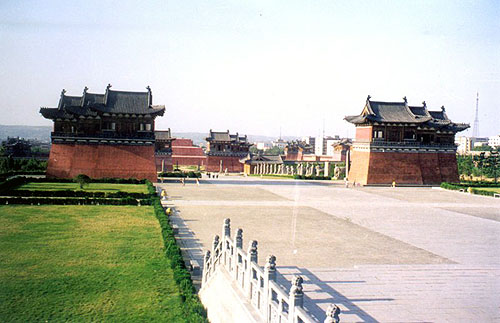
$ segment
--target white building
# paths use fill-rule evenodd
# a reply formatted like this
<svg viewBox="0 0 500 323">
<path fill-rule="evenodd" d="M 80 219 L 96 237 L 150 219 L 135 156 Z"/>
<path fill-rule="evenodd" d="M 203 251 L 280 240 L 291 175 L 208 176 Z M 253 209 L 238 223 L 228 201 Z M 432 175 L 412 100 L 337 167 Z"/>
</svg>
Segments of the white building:
<svg viewBox="0 0 500 323">
<path fill-rule="evenodd" d="M 280 138 L 272 142 L 272 146 L 275 147 L 279 147 L 277 148 L 284 149 L 286 147 L 287 143 L 287 142 Z"/>
<path fill-rule="evenodd" d="M 458 146 L 457 149 L 457 153 L 461 155 L 466 155 L 470 153 L 470 151 L 472 151 L 474 143 L 473 142 L 473 138 L 464 136 L 456 136 L 455 139 L 455 144 L 459 145 Z"/>
<path fill-rule="evenodd" d="M 495 136 L 489 137 L 488 141 L 488 145 L 491 147 L 496 148 L 500 147 L 500 134 Z"/>
<path fill-rule="evenodd" d="M 258 150 L 263 150 L 263 151 L 267 150 L 271 148 L 271 145 L 269 143 L 263 142 L 258 142 L 255 144 Z"/>
</svg>

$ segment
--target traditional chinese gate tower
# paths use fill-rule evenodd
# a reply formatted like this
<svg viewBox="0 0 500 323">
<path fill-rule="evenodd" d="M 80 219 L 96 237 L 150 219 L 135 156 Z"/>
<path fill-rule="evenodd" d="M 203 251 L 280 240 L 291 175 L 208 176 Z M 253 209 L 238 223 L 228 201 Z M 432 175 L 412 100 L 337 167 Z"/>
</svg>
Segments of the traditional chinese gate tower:
<svg viewBox="0 0 500 323">
<path fill-rule="evenodd" d="M 210 130 L 209 135 L 206 139 L 207 143 L 207 147 L 206 151 L 207 159 L 206 171 L 211 172 L 223 172 L 227 169 L 228 172 L 243 172 L 244 168 L 242 163 L 240 163 L 240 159 L 244 158 L 248 155 L 249 149 L 252 144 L 247 141 L 247 136 L 240 136 L 237 132 L 234 136 L 228 132 L 215 132 Z"/>
<path fill-rule="evenodd" d="M 454 137 L 456 133 L 469 128 L 469 124 L 453 123 L 447 116 L 443 106 L 440 111 L 428 111 L 424 100 L 421 106 L 409 106 L 405 96 L 402 102 L 387 102 L 371 101 L 369 95 L 360 115 L 344 117 L 346 121 L 356 125 L 356 137 L 351 150 L 351 158 L 352 162 L 348 176 L 349 181 L 364 184 L 389 184 L 394 181 L 398 184 L 439 184 L 444 181 L 451 182 L 459 181 L 458 175 Z"/>
<path fill-rule="evenodd" d="M 79 174 L 85 174 L 93 178 L 101 178 L 106 177 L 148 179 L 156 182 L 154 118 L 164 114 L 165 107 L 152 105 L 152 96 L 151 89 L 147 86 L 147 92 L 137 92 L 115 91 L 108 85 L 104 94 L 88 93 L 86 86 L 82 96 L 68 96 L 63 89 L 57 108 L 41 108 L 40 113 L 46 118 L 54 121 L 54 130 L 51 134 L 52 145 L 47 170 L 47 177 L 72 178 Z"/>
</svg>

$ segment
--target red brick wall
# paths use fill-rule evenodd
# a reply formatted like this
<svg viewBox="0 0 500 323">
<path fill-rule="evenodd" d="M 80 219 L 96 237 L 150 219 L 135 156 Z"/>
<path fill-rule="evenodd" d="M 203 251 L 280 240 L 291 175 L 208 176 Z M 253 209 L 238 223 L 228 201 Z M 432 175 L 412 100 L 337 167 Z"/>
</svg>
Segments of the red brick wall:
<svg viewBox="0 0 500 323">
<path fill-rule="evenodd" d="M 398 184 L 439 184 L 444 181 L 458 181 L 458 173 L 455 154 L 451 153 L 412 153 L 390 152 L 366 152 L 352 151 L 351 157 L 352 161 L 348 177 L 350 182 L 355 182 L 363 184 L 390 184 L 394 181 Z"/>
<path fill-rule="evenodd" d="M 172 162 L 172 156 L 168 155 L 156 155 L 155 158 L 156 168 L 157 172 L 161 172 L 162 170 L 162 161 L 164 161 L 164 167 L 163 169 L 165 172 L 174 170 L 173 169 Z"/>
<path fill-rule="evenodd" d="M 356 140 L 361 141 L 371 141 L 372 139 L 372 128 L 371 126 L 368 126 L 364 127 L 356 127 L 356 137 L 355 135 Z"/>
<path fill-rule="evenodd" d="M 73 178 L 79 174 L 85 174 L 93 178 L 104 178 L 102 177 L 148 179 L 154 182 L 156 181 L 156 170 L 155 163 L 154 146 L 100 145 L 52 144 L 48 163 L 47 172 L 47 177 L 66 178 Z"/>
<path fill-rule="evenodd" d="M 172 141 L 172 146 L 193 146 L 193 143 L 191 139 L 181 138 L 177 138 Z"/>
<path fill-rule="evenodd" d="M 205 156 L 190 156 L 176 155 L 172 155 L 172 165 L 187 166 L 202 166 L 206 164 L 207 162 L 207 157 Z"/>
<path fill-rule="evenodd" d="M 239 163 L 240 157 L 217 156 L 207 156 L 207 161 L 206 172 L 219 172 L 220 168 L 220 162 L 222 159 L 222 171 L 224 172 L 227 167 L 228 172 L 232 173 L 243 172 L 244 168 L 244 164 Z"/>
</svg>

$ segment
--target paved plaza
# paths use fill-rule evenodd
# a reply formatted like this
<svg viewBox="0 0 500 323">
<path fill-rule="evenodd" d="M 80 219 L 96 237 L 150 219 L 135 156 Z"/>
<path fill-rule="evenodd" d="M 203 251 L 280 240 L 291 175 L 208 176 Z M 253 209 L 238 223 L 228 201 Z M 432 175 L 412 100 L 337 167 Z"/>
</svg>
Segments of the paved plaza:
<svg viewBox="0 0 500 323">
<path fill-rule="evenodd" d="M 379 187 L 345 188 L 342 183 L 263 179 L 224 176 L 217 179 L 202 179 L 199 186 L 193 181 L 187 181 L 185 186 L 173 181 L 159 185 L 167 190 L 169 200 L 164 204 L 176 210 L 171 220 L 179 226 L 179 237 L 190 256 L 202 262 L 203 251 L 209 249 L 214 235 L 221 234 L 223 218 L 231 218 L 232 234 L 239 228 L 243 228 L 244 248 L 252 240 L 258 240 L 259 264 L 263 265 L 267 254 L 276 255 L 280 283 L 287 289 L 293 274 L 301 274 L 304 278 L 305 306 L 319 321 L 323 321 L 326 308 L 332 302 L 341 307 L 341 322 L 492 322 L 500 320 L 500 199 L 442 190 L 438 188 L 397 188 Z"/>
</svg>

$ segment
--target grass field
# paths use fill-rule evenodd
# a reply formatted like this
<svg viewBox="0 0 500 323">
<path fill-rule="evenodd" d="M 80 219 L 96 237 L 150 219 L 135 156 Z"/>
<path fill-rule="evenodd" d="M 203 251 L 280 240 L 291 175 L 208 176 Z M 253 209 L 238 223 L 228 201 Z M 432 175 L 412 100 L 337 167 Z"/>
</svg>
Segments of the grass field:
<svg viewBox="0 0 500 323">
<path fill-rule="evenodd" d="M 183 321 L 182 304 L 169 265 L 169 261 L 164 255 L 159 225 L 151 207 L 107 206 L 0 206 L 0 306 L 0 322 L 92 321 L 163 321 L 172 322 Z"/>
<path fill-rule="evenodd" d="M 146 185 L 142 184 L 124 184 L 102 183 L 90 183 L 84 187 L 84 191 L 95 192 L 116 192 L 120 191 L 134 193 L 147 193 L 147 189 Z M 81 190 L 78 183 L 67 183 L 45 182 L 32 182 L 20 186 L 16 189 L 23 190 L 43 190 L 47 191 L 64 190 Z"/>
</svg>

